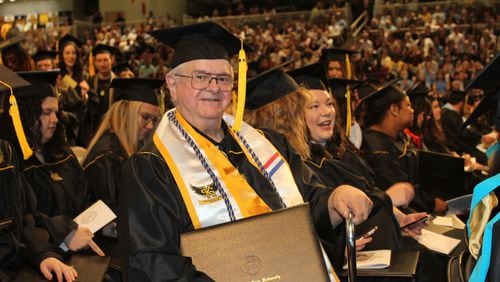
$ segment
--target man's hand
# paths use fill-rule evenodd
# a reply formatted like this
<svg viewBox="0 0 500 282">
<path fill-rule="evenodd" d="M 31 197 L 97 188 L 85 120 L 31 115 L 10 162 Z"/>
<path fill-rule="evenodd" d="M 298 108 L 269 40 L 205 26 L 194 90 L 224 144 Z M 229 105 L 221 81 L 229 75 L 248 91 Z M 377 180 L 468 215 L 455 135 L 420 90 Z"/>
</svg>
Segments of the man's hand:
<svg viewBox="0 0 500 282">
<path fill-rule="evenodd" d="M 66 237 L 65 242 L 68 247 L 71 251 L 77 251 L 81 249 L 86 247 L 90 247 L 94 252 L 100 256 L 104 256 L 104 253 L 99 247 L 92 239 L 94 236 L 92 232 L 88 228 L 80 227 L 71 233 Z"/>
<path fill-rule="evenodd" d="M 345 217 L 346 219 L 350 210 L 353 215 L 353 220 L 356 225 L 367 219 L 371 211 L 373 204 L 366 194 L 360 190 L 350 185 L 341 185 L 336 187 L 330 196 L 328 201 L 328 205 L 331 222 L 334 227 L 340 223 Z"/>
<path fill-rule="evenodd" d="M 76 270 L 72 267 L 65 264 L 59 260 L 55 258 L 51 257 L 52 258 L 47 258 L 43 260 L 40 264 L 40 270 L 46 279 L 50 281 L 53 279 L 53 272 L 56 276 L 58 282 L 67 281 L 76 281 L 78 275 Z"/>
</svg>

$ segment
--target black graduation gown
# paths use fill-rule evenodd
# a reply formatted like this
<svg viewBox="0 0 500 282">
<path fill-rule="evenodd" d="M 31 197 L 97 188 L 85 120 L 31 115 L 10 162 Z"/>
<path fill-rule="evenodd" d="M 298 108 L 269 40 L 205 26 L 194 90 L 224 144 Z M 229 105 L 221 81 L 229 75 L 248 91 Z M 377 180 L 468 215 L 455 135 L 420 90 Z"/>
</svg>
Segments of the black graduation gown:
<svg viewBox="0 0 500 282">
<path fill-rule="evenodd" d="M 80 129 L 82 135 L 80 138 L 82 142 L 86 141 L 84 146 L 86 147 L 97 130 L 99 126 L 103 116 L 107 111 L 111 105 L 110 104 L 110 93 L 111 91 L 110 86 L 112 79 L 117 76 L 112 72 L 111 78 L 104 80 L 100 80 L 97 75 L 90 77 L 89 82 L 91 88 L 88 94 L 87 111 L 84 123 Z"/>
<path fill-rule="evenodd" d="M 66 135 L 68 144 L 86 147 L 88 142 L 88 136 L 85 136 L 83 129 L 84 128 L 85 118 L 87 114 L 87 104 L 81 99 L 81 90 L 78 85 L 75 89 L 71 87 L 64 90 L 59 89 L 60 95 L 60 109 L 62 112 L 62 121 Z"/>
<path fill-rule="evenodd" d="M 60 157 L 49 156 L 45 155 L 45 163 L 41 163 L 35 155 L 26 160 L 23 165 L 23 173 L 33 188 L 37 201 L 37 210 L 50 216 L 62 215 L 66 215 L 72 218 L 75 217 L 88 207 L 88 186 L 83 171 L 76 158 L 67 147 L 63 152 Z"/>
<path fill-rule="evenodd" d="M 369 250 L 390 249 L 395 252 L 404 251 L 420 251 L 420 255 L 419 264 L 417 270 L 416 281 L 444 281 L 444 263 L 442 259 L 410 237 L 403 237 L 400 231 L 399 223 L 394 215 L 390 198 L 381 190 L 377 188 L 373 178 L 374 175 L 373 171 L 365 160 L 357 154 L 352 144 L 346 144 L 346 150 L 341 160 L 335 159 L 329 156 L 320 144 L 311 144 L 311 159 L 305 162 L 321 177 L 325 184 L 335 187 L 342 184 L 348 184 L 360 189 L 368 195 L 374 204 L 371 212 L 367 220 L 356 227 L 356 233 L 360 235 L 365 233 L 375 226 L 379 227 L 378 231 L 372 236 L 372 241 L 362 250 Z M 360 280 L 363 281 L 372 281 L 374 277 Z M 398 281 L 397 279 L 392 278 L 388 278 L 387 281 Z M 386 281 L 380 277 L 377 281 Z M 331 143 L 329 149 L 333 148 Z"/>
<path fill-rule="evenodd" d="M 344 184 L 351 185 L 361 190 L 368 195 L 374 204 L 372 211 L 368 219 L 356 227 L 356 233 L 360 235 L 365 233 L 375 226 L 379 227 L 378 232 L 374 234 L 372 243 L 368 244 L 365 250 L 388 249 L 395 251 L 400 251 L 403 245 L 399 224 L 393 213 L 392 202 L 388 196 L 381 190 L 373 186 L 369 179 L 367 179 L 362 175 L 368 173 L 365 169 L 351 165 L 352 162 L 347 163 L 333 158 L 320 144 L 311 144 L 311 158 L 305 162 L 321 179 L 327 186 L 336 187 Z M 352 158 L 356 157 L 351 155 Z"/>
<path fill-rule="evenodd" d="M 52 257 L 62 260 L 66 253 L 57 247 L 69 233 L 73 229 L 78 226 L 71 219 L 65 216 L 49 217 L 35 210 L 36 200 L 30 186 L 18 169 L 18 159 L 14 149 L 8 142 L 0 140 L 0 220 L 10 219 L 14 222 L 7 228 L 0 229 L 0 280 L 12 275 L 30 260 L 36 269 L 45 258 Z"/>
<path fill-rule="evenodd" d="M 358 176 L 368 182 L 365 185 L 376 187 L 376 184 L 374 180 L 375 174 L 366 160 L 365 160 L 359 155 L 358 151 L 355 147 L 349 140 L 345 140 L 344 150 L 343 154 L 339 154 L 339 148 L 334 139 L 330 139 L 325 146 L 325 148 L 332 157 L 342 162 L 348 168 L 350 172 L 354 172 Z M 316 162 L 323 154 L 322 150 L 318 152 L 312 152 Z M 315 150 L 314 148 L 321 149 L 315 146 L 314 146 L 310 149 Z"/>
<path fill-rule="evenodd" d="M 375 181 L 377 187 L 385 191 L 392 185 L 399 182 L 408 182 L 412 184 L 416 195 L 410 205 L 410 207 L 418 211 L 434 212 L 434 199 L 430 198 L 427 194 L 420 190 L 418 186 L 418 178 L 417 153 L 416 149 L 403 133 L 399 134 L 397 140 L 394 140 L 389 136 L 379 131 L 368 129 L 363 132 L 363 156 L 368 162 L 375 173 Z"/>
<path fill-rule="evenodd" d="M 447 108 L 443 108 L 441 115 L 441 121 L 442 125 L 446 138 L 447 142 L 447 146 L 451 151 L 455 151 L 459 154 L 468 153 L 477 158 L 477 161 L 483 164 L 487 164 L 487 158 L 485 154 L 480 151 L 475 147 L 479 144 L 482 136 L 478 134 L 473 132 L 467 128 L 461 131 L 460 130 L 464 122 L 460 114 Z"/>
<path fill-rule="evenodd" d="M 90 203 L 93 203 L 99 199 L 103 200 L 116 214 L 118 211 L 117 207 L 119 198 L 119 182 L 121 178 L 121 171 L 123 166 L 128 158 L 119 141 L 114 133 L 107 132 L 100 138 L 88 154 L 83 164 L 85 175 L 89 185 L 89 191 Z"/>
<path fill-rule="evenodd" d="M 91 204 L 100 199 L 103 201 L 118 215 L 119 194 L 120 188 L 119 184 L 121 177 L 121 170 L 128 157 L 120 144 L 118 139 L 114 133 L 108 132 L 102 136 L 88 154 L 83 164 L 85 175 L 89 185 L 89 195 Z M 106 254 L 112 258 L 111 265 L 120 265 L 119 258 L 119 251 L 117 242 L 118 238 L 109 237 L 104 235 L 99 231 L 95 238 L 96 243 L 101 247 Z"/>
<path fill-rule="evenodd" d="M 179 234 L 193 230 L 193 226 L 185 205 L 169 168 L 153 143 L 149 143 L 136 154 L 131 157 L 124 167 L 122 174 L 120 206 L 122 210 L 119 223 L 120 241 L 126 243 L 122 248 L 125 252 L 122 261 L 122 270 L 129 281 L 157 281 L 161 280 L 212 281 L 205 274 L 197 271 L 190 259 L 181 255 L 179 248 Z M 265 135 L 276 147 L 288 162 L 298 187 L 305 201 L 309 202 L 313 219 L 319 236 L 327 253 L 333 261 L 336 271 L 340 270 L 345 246 L 343 238 L 345 232 L 341 230 L 345 224 L 340 224 L 336 231 L 332 229 L 327 205 L 332 189 L 325 187 L 317 176 L 305 165 L 297 154 L 293 152 L 283 136 L 266 130 Z M 246 158 L 238 144 L 226 133 L 223 141 L 217 144 L 257 193 L 273 211 L 281 208 L 280 200 L 273 191 L 268 181 Z"/>
</svg>

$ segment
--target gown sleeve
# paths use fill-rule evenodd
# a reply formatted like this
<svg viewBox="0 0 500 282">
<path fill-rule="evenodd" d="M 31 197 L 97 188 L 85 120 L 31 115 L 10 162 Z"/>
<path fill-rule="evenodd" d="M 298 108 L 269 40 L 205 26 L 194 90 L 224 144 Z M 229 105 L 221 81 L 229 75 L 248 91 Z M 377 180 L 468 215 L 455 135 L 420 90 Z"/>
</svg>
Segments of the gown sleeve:
<svg viewBox="0 0 500 282">
<path fill-rule="evenodd" d="M 90 204 L 100 199 L 104 201 L 113 211 L 117 212 L 118 208 L 119 186 L 118 184 L 120 180 L 121 170 L 124 164 L 125 160 L 114 153 L 115 152 L 104 152 L 89 163 L 89 165 L 84 167 L 85 175 L 89 185 L 89 190 Z"/>
<path fill-rule="evenodd" d="M 345 243 L 345 224 L 341 223 L 333 229 L 332 227 L 328 209 L 328 199 L 330 195 L 335 187 L 330 187 L 325 185 L 316 173 L 315 173 L 305 164 L 297 153 L 293 151 L 283 135 L 277 133 L 270 130 L 263 130 L 264 134 L 286 159 L 294 175 L 295 181 L 302 195 L 305 202 L 309 202 L 311 213 L 315 227 L 323 247 L 331 261 L 334 268 L 337 273 L 341 273 L 343 263 Z"/>
<path fill-rule="evenodd" d="M 193 227 L 177 187 L 164 161 L 158 154 L 143 152 L 132 156 L 125 165 L 122 174 L 120 201 L 120 219 L 118 223 L 120 238 L 120 242 L 125 243 L 122 264 L 126 281 L 214 281 L 205 274 L 196 270 L 190 259 L 181 255 L 179 248 L 179 234 L 193 229 Z"/>
</svg>

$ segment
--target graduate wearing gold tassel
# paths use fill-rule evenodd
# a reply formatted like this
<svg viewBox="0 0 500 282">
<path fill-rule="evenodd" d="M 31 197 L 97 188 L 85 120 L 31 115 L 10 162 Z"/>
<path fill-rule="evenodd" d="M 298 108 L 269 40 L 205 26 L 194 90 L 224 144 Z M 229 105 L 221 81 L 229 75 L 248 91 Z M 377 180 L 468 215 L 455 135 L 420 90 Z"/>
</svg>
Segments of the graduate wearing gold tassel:
<svg viewBox="0 0 500 282">
<path fill-rule="evenodd" d="M 237 104 L 235 116 L 235 122 L 233 126 L 233 130 L 237 132 L 241 130 L 241 126 L 244 112 L 246 95 L 246 77 L 248 68 L 246 60 L 246 55 L 243 46 L 243 40 L 241 40 L 241 46 L 238 57 L 238 89 Z"/>
</svg>

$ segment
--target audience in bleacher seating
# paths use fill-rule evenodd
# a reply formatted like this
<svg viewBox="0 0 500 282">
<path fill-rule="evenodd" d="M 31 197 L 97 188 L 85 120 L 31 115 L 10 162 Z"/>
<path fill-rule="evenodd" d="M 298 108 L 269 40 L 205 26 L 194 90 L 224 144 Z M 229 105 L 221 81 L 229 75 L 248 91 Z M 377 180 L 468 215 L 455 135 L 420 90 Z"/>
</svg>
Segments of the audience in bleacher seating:
<svg viewBox="0 0 500 282">
<path fill-rule="evenodd" d="M 468 172 L 475 171 L 481 180 L 489 169 L 491 175 L 499 170 L 499 135 L 493 126 L 491 115 L 484 115 L 461 129 L 464 122 L 478 106 L 488 89 L 468 90 L 467 86 L 500 51 L 499 6 L 486 3 L 424 3 L 409 1 L 365 1 L 366 7 L 355 1 L 351 11 L 344 1 L 318 1 L 311 5 L 270 1 L 263 5 L 238 1 L 213 7 L 187 20 L 194 22 L 215 21 L 240 38 L 256 52 L 247 53 L 248 78 L 278 65 L 284 71 L 294 70 L 316 63 L 323 64 L 323 54 L 335 47 L 359 52 L 350 56 L 351 78 L 381 86 L 398 77 L 397 87 L 389 86 L 395 98 L 383 105 L 360 96 L 362 90 L 353 89 L 352 124 L 364 129 L 364 135 L 354 145 L 345 134 L 346 107 L 335 104 L 346 100 L 345 91 L 336 93 L 339 81 L 327 83 L 326 91 L 332 91 L 337 119 L 329 120 L 334 135 L 319 147 L 310 127 L 290 122 L 288 126 L 304 126 L 305 132 L 296 133 L 297 128 L 284 131 L 290 145 L 302 159 L 309 160 L 313 167 L 327 158 L 340 179 L 322 179 L 330 185 L 348 184 L 361 186 L 376 205 L 377 201 L 370 193 L 378 187 L 385 191 L 394 205 L 440 214 L 446 211 L 447 205 L 439 198 L 430 199 L 419 190 L 416 181 L 416 149 L 429 150 L 464 157 Z M 131 23 L 121 20 L 106 25 L 96 12 L 95 27 L 83 28 L 23 25 L 19 20 L 1 32 L 9 41 L 0 41 L 0 63 L 17 72 L 33 71 L 36 66 L 30 56 L 46 51 L 59 52 L 55 63 L 59 67 L 56 85 L 57 92 L 52 88 L 15 90 L 29 145 L 34 153 L 29 159 L 18 161 L 16 155 L 22 156 L 22 150 L 7 113 L 4 109 L 0 110 L 1 151 L 0 165 L 13 166 L 8 172 L 19 176 L 20 182 L 4 190 L 21 200 L 13 225 L 17 230 L 0 230 L 0 240 L 6 236 L 27 245 L 27 250 L 32 251 L 31 241 L 38 238 L 22 237 L 27 232 L 48 232 L 51 242 L 43 245 L 36 255 L 52 258 L 44 264 L 42 272 L 48 277 L 46 266 L 61 266 L 70 281 L 74 275 L 62 262 L 66 255 L 57 246 L 61 243 L 73 251 L 93 243 L 97 252 L 101 253 L 88 230 L 77 227 L 71 219 L 98 199 L 103 199 L 116 213 L 118 205 L 118 184 L 124 163 L 148 142 L 164 107 L 156 108 L 157 103 L 165 104 L 170 101 L 138 102 L 134 97 L 123 98 L 118 90 L 110 87 L 113 82 L 133 77 L 163 80 L 175 64 L 172 47 L 150 36 L 151 31 L 173 27 L 179 25 L 169 17 L 155 17 L 151 10 L 144 23 Z M 349 12 L 360 14 L 360 8 L 368 9 L 368 23 L 354 37 L 350 25 Z M 82 168 L 69 148 L 70 144 L 89 148 Z M 346 59 L 325 67 L 342 69 L 341 78 L 346 78 Z M 302 95 L 302 106 L 313 97 L 303 89 L 291 95 Z M 13 214 L 2 201 L 0 221 Z M 35 225 L 18 223 L 20 216 L 38 219 Z M 414 99 L 411 93 L 418 87 L 425 87 L 425 93 Z M 116 225 L 110 224 L 103 233 L 116 236 Z M 11 263 L 5 269 L 3 259 L 0 271 L 10 273 Z M 46 225 L 55 225 L 60 233 L 54 234 Z M 279 120 L 267 120 L 269 127 L 276 126 Z M 117 255 L 113 248 L 102 247 L 113 256 Z M 35 255 L 35 265 L 40 268 L 41 257 Z M 229 58 L 233 68 L 237 71 L 235 58 Z M 298 141 L 302 135 L 308 140 L 303 145 Z M 67 216 L 61 221 L 53 220 L 54 216 Z M 8 100 L 3 97 L 0 101 L 7 107 Z M 289 60 L 294 62 L 284 66 L 279 65 Z M 395 212 L 396 220 L 400 220 L 401 214 Z M 264 123 L 255 122 L 254 126 L 261 127 Z M 0 168 L 0 178 L 6 174 Z M 38 203 L 30 202 L 31 195 Z M 144 92 L 136 88 L 136 94 Z"/>
</svg>

